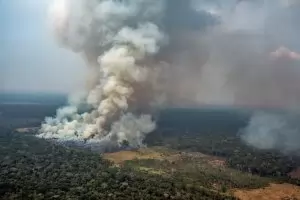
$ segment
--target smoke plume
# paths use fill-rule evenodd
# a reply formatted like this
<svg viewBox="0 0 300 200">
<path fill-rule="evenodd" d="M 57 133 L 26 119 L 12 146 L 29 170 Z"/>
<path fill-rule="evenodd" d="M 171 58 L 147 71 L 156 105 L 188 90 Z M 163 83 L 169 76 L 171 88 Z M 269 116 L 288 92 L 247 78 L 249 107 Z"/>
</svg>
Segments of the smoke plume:
<svg viewBox="0 0 300 200">
<path fill-rule="evenodd" d="M 139 147 L 147 134 L 156 128 L 155 121 L 156 111 L 165 106 L 194 106 L 209 104 L 293 107 L 300 105 L 300 91 L 298 86 L 300 78 L 299 58 L 300 44 L 298 40 L 300 29 L 297 25 L 300 15 L 300 6 L 297 1 L 277 0 L 254 1 L 218 0 L 211 1 L 203 0 L 55 0 L 50 9 L 50 19 L 55 37 L 61 46 L 81 55 L 86 62 L 88 71 L 86 89 L 79 97 L 71 99 L 69 105 L 58 110 L 56 117 L 46 119 L 40 131 L 40 137 L 57 140 L 62 142 L 77 141 L 86 145 L 95 145 L 102 149 L 108 147 L 119 147 L 125 144 L 131 147 Z"/>
<path fill-rule="evenodd" d="M 287 81 L 287 82 L 279 84 L 282 88 L 282 93 L 277 96 L 281 97 L 281 101 L 285 101 L 284 107 L 285 111 L 283 112 L 255 112 L 252 116 L 246 128 L 242 132 L 241 139 L 247 144 L 255 147 L 259 149 L 272 150 L 277 150 L 287 154 L 294 154 L 299 155 L 300 145 L 300 129 L 299 122 L 300 116 L 298 108 L 300 100 L 297 93 L 293 98 L 292 92 L 297 91 L 298 83 L 291 80 Z M 298 53 L 292 51 L 285 47 L 281 47 L 270 53 L 270 58 L 274 63 L 274 65 L 279 64 L 279 67 L 286 67 L 284 68 L 299 66 L 300 57 Z M 286 69 L 282 69 L 281 74 L 285 74 L 286 78 L 298 78 L 290 74 L 286 74 L 292 72 L 297 73 L 297 71 Z M 272 74 L 275 79 L 277 74 Z"/>
<path fill-rule="evenodd" d="M 76 140 L 80 141 L 85 140 L 96 142 L 110 141 L 120 145 L 126 140 L 133 147 L 138 147 L 146 134 L 154 130 L 155 124 L 149 114 L 138 111 L 135 107 L 139 99 L 136 87 L 151 87 L 151 68 L 142 63 L 146 58 L 155 55 L 168 39 L 158 25 L 161 20 L 163 5 L 160 1 L 140 0 L 136 1 L 112 1 L 80 0 L 76 1 L 64 0 L 56 0 L 50 10 L 50 15 L 53 25 L 54 32 L 60 44 L 83 55 L 92 72 L 90 76 L 86 94 L 79 103 L 70 105 L 58 110 L 55 118 L 47 118 L 41 129 L 41 138 L 53 138 L 63 141 Z M 80 111 L 82 105 L 86 108 Z M 152 98 L 147 100 L 151 102 Z"/>
<path fill-rule="evenodd" d="M 141 146 L 145 135 L 154 130 L 156 126 L 151 114 L 165 102 L 165 90 L 163 90 L 163 71 L 166 64 L 157 57 L 160 51 L 169 43 L 170 35 L 180 29 L 200 29 L 206 26 L 210 16 L 192 11 L 189 2 L 178 0 L 171 1 L 151 0 L 130 0 L 126 1 L 108 0 L 79 0 L 75 1 L 67 0 L 55 0 L 50 9 L 50 17 L 54 34 L 60 45 L 82 55 L 89 68 L 88 83 L 83 97 L 70 101 L 70 105 L 59 109 L 55 118 L 47 118 L 41 128 L 39 137 L 50 139 L 55 139 L 61 142 L 77 141 L 86 145 L 98 143 L 99 146 L 121 146 L 125 144 L 135 148 Z M 183 17 L 178 16 L 178 10 L 182 11 Z"/>
<path fill-rule="evenodd" d="M 288 113 L 289 114 L 279 113 L 257 112 L 251 118 L 249 124 L 245 129 L 243 133 L 242 138 L 248 145 L 251 145 L 259 149 L 279 150 L 281 152 L 290 154 L 292 153 L 299 154 L 300 146 L 300 137 L 299 114 L 292 113 L 294 114 Z"/>
</svg>

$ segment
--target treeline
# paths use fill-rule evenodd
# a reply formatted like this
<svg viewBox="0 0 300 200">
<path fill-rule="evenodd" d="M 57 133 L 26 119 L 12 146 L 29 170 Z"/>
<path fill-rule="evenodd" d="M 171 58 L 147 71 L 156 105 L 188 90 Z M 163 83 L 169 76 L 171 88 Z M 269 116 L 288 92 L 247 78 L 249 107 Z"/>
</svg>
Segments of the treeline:
<svg viewBox="0 0 300 200">
<path fill-rule="evenodd" d="M 0 113 L 1 113 L 0 117 L 11 118 L 35 118 L 44 119 L 46 115 L 47 116 L 51 116 L 55 115 L 56 111 L 59 106 L 60 105 L 54 104 L 0 104 Z"/>
<path fill-rule="evenodd" d="M 0 134 L 3 134 L 9 131 L 7 131 L 7 129 L 11 130 L 9 132 L 10 132 L 17 128 L 32 127 L 36 127 L 40 126 L 42 122 L 45 118 L 47 116 L 54 116 L 59 105 L 53 104 L 1 104 L 0 102 Z"/>
<path fill-rule="evenodd" d="M 120 200 L 137 199 L 193 199 L 202 200 L 235 199 L 234 197 L 225 195 L 192 185 L 188 185 L 175 179 L 134 171 L 130 168 L 119 168 L 115 167 L 109 162 L 104 160 L 97 154 L 90 152 L 61 147 L 45 141 L 27 135 L 13 134 L 8 137 L 0 137 L 0 199 L 71 199 L 73 200 L 80 199 L 84 200 L 89 199 L 116 199 Z"/>
<path fill-rule="evenodd" d="M 16 93 L 8 92 L 3 92 L 1 93 L 0 94 L 0 104 L 46 104 L 50 104 L 55 105 L 53 104 L 59 105 L 66 104 L 67 100 L 67 96 L 65 94 L 61 94 L 41 93 L 35 93 L 37 92 L 32 93 L 28 92 L 29 93 L 19 92 L 14 92 Z"/>
<path fill-rule="evenodd" d="M 173 135 L 173 133 L 167 129 L 175 130 L 175 132 L 181 132 L 189 131 L 189 134 L 197 133 L 202 132 L 210 132 L 214 133 L 218 132 L 235 133 L 247 125 L 249 118 L 251 114 L 251 111 L 246 109 L 219 107 L 213 108 L 207 107 L 209 108 L 193 109 L 186 109 L 182 108 L 172 109 L 166 109 L 161 111 L 158 120 L 158 124 L 159 130 L 167 130 L 164 134 L 169 134 Z"/>
<path fill-rule="evenodd" d="M 172 148 L 180 150 L 196 151 L 211 155 L 218 156 L 226 158 L 226 164 L 231 167 L 239 170 L 263 176 L 276 177 L 281 177 L 288 178 L 288 173 L 300 166 L 300 158 L 294 155 L 285 155 L 276 151 L 266 151 L 255 149 L 244 144 L 236 133 L 229 133 L 224 130 L 225 133 L 197 132 L 193 131 L 194 132 L 185 131 L 187 132 L 181 132 L 175 129 L 169 129 L 167 130 L 158 130 L 147 137 L 145 141 L 148 145 L 153 146 L 167 145 Z"/>
<path fill-rule="evenodd" d="M 220 166 L 213 166 L 209 161 L 204 158 L 191 157 L 183 155 L 176 160 L 171 161 L 167 159 L 162 160 L 152 159 L 138 159 L 125 162 L 125 166 L 127 166 L 131 168 L 144 169 L 148 170 L 150 173 L 154 173 L 170 177 L 178 183 L 182 183 L 183 182 L 187 184 L 196 185 L 212 190 L 220 192 L 226 192 L 232 189 L 243 188 L 252 189 L 259 188 L 269 185 L 270 179 L 259 177 L 260 176 L 251 175 L 232 169 Z"/>
<path fill-rule="evenodd" d="M 156 131 L 148 135 L 145 141 L 148 145 L 156 146 L 165 145 L 175 149 L 182 150 L 196 151 L 211 155 L 218 156 L 226 158 L 226 164 L 231 167 L 239 170 L 263 176 L 278 177 L 288 179 L 288 173 L 300 166 L 300 158 L 295 155 L 285 155 L 277 151 L 265 151 L 256 149 L 246 145 L 240 140 L 239 131 L 246 126 L 253 110 L 249 109 L 219 107 L 213 108 L 191 109 L 176 109 L 164 110 L 161 114 L 158 123 L 158 127 Z M 275 110 L 269 109 L 269 111 L 276 111 L 285 112 L 280 110 Z"/>
</svg>

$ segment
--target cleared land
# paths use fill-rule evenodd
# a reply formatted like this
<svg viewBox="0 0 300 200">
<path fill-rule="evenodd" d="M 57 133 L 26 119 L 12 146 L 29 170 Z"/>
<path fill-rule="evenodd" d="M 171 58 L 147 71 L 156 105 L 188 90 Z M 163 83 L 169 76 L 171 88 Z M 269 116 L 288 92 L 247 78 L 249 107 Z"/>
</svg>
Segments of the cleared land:
<svg viewBox="0 0 300 200">
<path fill-rule="evenodd" d="M 203 182 L 198 174 L 202 174 L 206 176 L 219 176 L 219 180 L 216 179 L 215 183 L 208 184 L 205 188 L 215 191 L 227 193 L 229 195 L 233 195 L 237 198 L 243 200 L 283 200 L 293 200 L 300 199 L 300 187 L 286 183 L 280 184 L 272 183 L 271 180 L 233 170 L 226 167 L 224 159 L 215 156 L 211 156 L 196 152 L 189 153 L 185 152 L 180 152 L 159 147 L 153 148 L 146 148 L 133 151 L 124 151 L 104 154 L 104 158 L 109 160 L 120 166 L 124 166 L 129 165 L 137 170 L 153 174 L 157 174 L 163 176 L 185 177 L 185 181 L 198 184 L 199 187 L 203 187 Z M 252 181 L 261 182 L 261 187 L 256 189 L 243 189 L 243 187 L 256 187 L 250 184 Z M 239 182 L 237 177 L 244 180 L 244 185 L 240 182 Z M 157 164 L 161 162 L 161 166 Z M 232 185 L 230 187 L 230 181 Z"/>
<path fill-rule="evenodd" d="M 298 186 L 293 185 L 289 184 L 270 184 L 270 186 L 263 188 L 251 190 L 238 190 L 234 192 L 235 196 L 242 200 L 299 200 L 300 198 L 300 187 Z"/>
</svg>

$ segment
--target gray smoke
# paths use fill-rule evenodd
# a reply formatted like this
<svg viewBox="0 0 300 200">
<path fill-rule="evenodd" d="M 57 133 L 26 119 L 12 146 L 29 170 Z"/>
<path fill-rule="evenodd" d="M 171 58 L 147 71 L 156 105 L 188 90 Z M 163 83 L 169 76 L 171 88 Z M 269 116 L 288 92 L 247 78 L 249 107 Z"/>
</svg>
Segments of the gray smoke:
<svg viewBox="0 0 300 200">
<path fill-rule="evenodd" d="M 300 99 L 298 84 L 299 76 L 299 61 L 297 52 L 300 48 L 298 37 L 300 30 L 296 25 L 299 18 L 299 5 L 291 1 L 275 0 L 256 1 L 216 0 L 94 0 L 55 0 L 50 10 L 50 18 L 55 36 L 61 46 L 76 52 L 83 57 L 88 67 L 86 90 L 79 96 L 71 99 L 67 107 L 59 109 L 55 118 L 47 118 L 42 126 L 39 136 L 64 142 L 77 141 L 100 146 L 118 147 L 127 141 L 131 147 L 141 147 L 144 137 L 156 127 L 154 117 L 158 109 L 165 106 L 178 106 L 210 104 L 241 105 L 273 105 L 282 107 L 299 105 Z"/>
<path fill-rule="evenodd" d="M 283 107 L 289 104 L 299 104 L 300 90 L 296 87 L 300 73 L 295 60 L 281 59 L 272 59 L 271 53 L 283 46 L 293 52 L 300 51 L 300 46 L 297 36 L 300 32 L 295 20 L 300 18 L 298 14 L 299 6 L 291 7 L 283 1 L 241 1 L 237 5 L 235 1 L 214 1 L 196 0 L 192 2 L 194 10 L 202 15 L 206 14 L 205 22 L 211 25 L 197 29 L 197 25 L 192 29 L 185 29 L 179 28 L 175 31 L 169 31 L 169 45 L 159 53 L 158 57 L 167 62 L 169 67 L 167 75 L 168 79 L 166 89 L 171 104 L 177 106 L 207 104 L 244 105 L 256 106 L 269 104 Z"/>
<path fill-rule="evenodd" d="M 293 113 L 278 113 L 262 112 L 258 112 L 254 114 L 249 122 L 249 125 L 245 129 L 241 138 L 248 144 L 260 149 L 278 150 L 284 153 L 292 154 L 291 153 L 299 154 L 300 146 L 300 130 L 299 119 L 300 115 Z"/>
<path fill-rule="evenodd" d="M 247 144 L 259 149 L 270 150 L 277 150 L 287 154 L 299 154 L 300 147 L 299 104 L 300 106 L 299 90 L 300 54 L 298 53 L 300 49 L 300 45 L 297 38 L 300 31 L 296 21 L 300 20 L 299 9 L 299 1 L 281 1 L 277 6 L 273 3 L 272 7 L 273 11 L 269 13 L 269 17 L 265 21 L 264 35 L 269 39 L 264 39 L 264 43 L 266 51 L 263 64 L 264 70 L 260 70 L 261 74 L 256 74 L 256 84 L 250 78 L 249 85 L 244 92 L 249 95 L 241 95 L 239 101 L 245 104 L 259 105 L 265 107 L 270 107 L 274 109 L 282 108 L 285 112 L 272 112 L 268 111 L 255 112 L 251 118 L 247 126 L 242 132 L 242 140 Z"/>
<path fill-rule="evenodd" d="M 151 67 L 136 63 L 142 61 L 149 56 L 155 55 L 168 39 L 158 25 L 162 17 L 163 3 L 159 1 L 142 0 L 134 1 L 113 1 L 79 0 L 75 1 L 65 0 L 56 0 L 50 10 L 50 16 L 53 24 L 54 32 L 60 44 L 76 52 L 83 54 L 88 66 L 92 69 L 86 94 L 83 98 L 76 102 L 72 101 L 69 106 L 59 109 L 55 118 L 47 118 L 42 126 L 40 137 L 49 139 L 54 138 L 64 142 L 73 141 L 87 141 L 92 144 L 99 142 L 101 146 L 112 143 L 116 146 L 126 140 L 133 147 L 139 147 L 146 134 L 155 129 L 155 124 L 150 115 L 136 112 L 133 105 L 135 100 L 135 85 L 146 85 L 150 80 Z M 80 110 L 81 105 L 85 105 L 86 109 Z"/>
<path fill-rule="evenodd" d="M 172 1 L 150 0 L 129 0 L 125 1 L 109 0 L 55 0 L 50 9 L 50 18 L 55 36 L 61 46 L 69 49 L 82 55 L 89 67 L 89 72 L 86 90 L 78 99 L 73 97 L 68 106 L 58 109 L 55 118 L 47 118 L 41 128 L 39 137 L 58 140 L 59 142 L 66 143 L 73 141 L 82 144 L 95 146 L 95 143 L 102 148 L 106 146 L 120 146 L 125 143 L 134 148 L 141 146 L 146 134 L 154 130 L 156 126 L 151 115 L 155 109 L 166 103 L 166 95 L 162 81 L 163 77 L 162 72 L 167 64 L 156 57 L 169 42 L 172 34 L 180 30 L 199 30 L 215 22 L 214 18 L 206 13 L 200 13 L 193 11 L 188 1 L 176 0 Z M 182 13 L 183 17 L 177 14 Z"/>
</svg>

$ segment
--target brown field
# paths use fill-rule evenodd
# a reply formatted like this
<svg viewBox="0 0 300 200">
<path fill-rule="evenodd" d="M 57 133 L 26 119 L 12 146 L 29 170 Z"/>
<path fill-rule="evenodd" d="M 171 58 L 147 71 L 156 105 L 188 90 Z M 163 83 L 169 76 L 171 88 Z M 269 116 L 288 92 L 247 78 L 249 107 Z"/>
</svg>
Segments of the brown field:
<svg viewBox="0 0 300 200">
<path fill-rule="evenodd" d="M 212 165 L 214 167 L 224 167 L 225 165 L 225 159 L 213 156 L 209 156 L 198 152 L 193 152 L 189 153 L 183 152 L 171 152 L 165 149 L 161 148 L 152 148 L 154 149 L 146 148 L 142 148 L 142 149 L 127 151 L 122 151 L 111 153 L 106 153 L 103 155 L 105 159 L 109 160 L 115 163 L 116 164 L 120 164 L 124 162 L 125 161 L 137 159 L 155 159 L 160 160 L 164 159 L 169 161 L 171 162 L 175 162 L 180 160 L 184 158 L 206 160 L 208 164 Z"/>
<path fill-rule="evenodd" d="M 104 154 L 104 158 L 109 160 L 119 165 L 128 160 L 141 159 L 160 159 L 158 160 L 166 159 L 170 161 L 175 163 L 183 158 L 195 159 L 199 159 L 204 160 L 209 164 L 214 167 L 225 167 L 225 160 L 214 156 L 209 156 L 201 153 L 195 152 L 191 153 L 183 152 L 168 152 L 163 149 L 153 149 L 146 148 L 133 151 L 123 151 L 112 153 L 108 153 Z M 300 200 L 300 187 L 295 185 L 287 184 L 270 184 L 270 186 L 263 188 L 250 190 L 246 190 L 240 189 L 231 191 L 236 197 L 242 200 Z M 163 175 L 164 173 L 163 171 L 159 171 L 149 168 L 141 167 L 138 169 L 152 173 Z"/>
<path fill-rule="evenodd" d="M 256 189 L 252 190 L 238 190 L 234 191 L 234 195 L 240 199 L 243 200 L 300 200 L 300 187 L 298 186 L 293 185 L 289 184 L 271 184 L 271 185 L 265 188 Z"/>
<path fill-rule="evenodd" d="M 123 151 L 111 153 L 106 153 L 103 155 L 105 159 L 109 160 L 115 163 L 116 164 L 120 164 L 124 162 L 124 161 L 138 159 L 163 159 L 163 155 L 160 153 L 153 150 L 144 148 L 145 149 L 141 149 L 134 151 Z"/>
</svg>

